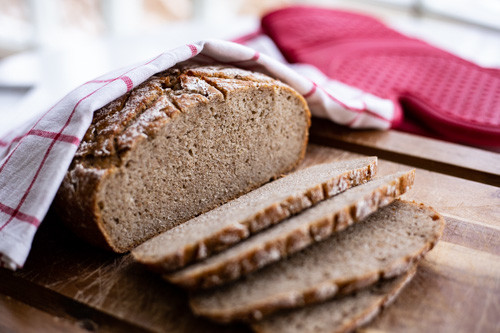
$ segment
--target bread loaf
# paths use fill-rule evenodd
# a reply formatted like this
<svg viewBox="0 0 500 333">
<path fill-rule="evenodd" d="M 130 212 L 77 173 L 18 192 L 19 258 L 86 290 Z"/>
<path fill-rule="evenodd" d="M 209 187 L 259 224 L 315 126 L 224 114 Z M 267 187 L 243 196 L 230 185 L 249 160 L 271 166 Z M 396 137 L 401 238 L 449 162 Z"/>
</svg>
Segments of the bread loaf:
<svg viewBox="0 0 500 333">
<path fill-rule="evenodd" d="M 184 266 L 192 262 L 203 259 L 228 247 L 271 225 L 278 223 L 286 218 L 303 210 L 320 201 L 333 196 L 351 187 L 367 181 L 376 173 L 377 158 L 371 157 L 337 162 L 313 166 L 296 172 L 274 181 L 213 210 L 199 216 L 165 232 L 147 241 L 132 251 L 134 258 L 138 261 L 159 272 L 164 273 Z"/>
<path fill-rule="evenodd" d="M 336 232 L 342 231 L 350 225 L 364 218 L 378 209 L 389 204 L 399 196 L 409 190 L 413 184 L 414 176 L 414 170 L 406 172 L 401 172 L 376 179 L 355 187 L 322 202 L 298 215 L 290 218 L 273 227 L 263 231 L 243 242 L 205 260 L 187 267 L 179 271 L 165 275 L 166 279 L 173 283 L 189 289 L 208 288 L 229 282 L 281 259 L 308 246 L 313 243 L 326 239 Z"/>
<path fill-rule="evenodd" d="M 324 241 L 312 245 L 286 259 L 273 264 L 246 276 L 234 283 L 194 294 L 189 302 L 195 314 L 202 315 L 219 322 L 259 320 L 281 309 L 295 308 L 328 300 L 338 295 L 346 294 L 375 283 L 382 278 L 392 278 L 410 269 L 438 240 L 444 228 L 444 221 L 432 208 L 398 200 L 379 210 L 361 222 L 354 225 Z"/>
<path fill-rule="evenodd" d="M 412 279 L 417 271 L 415 266 L 407 272 L 393 279 L 383 280 L 358 292 L 336 299 L 331 300 L 323 303 L 281 313 L 274 315 L 252 324 L 254 331 L 258 333 L 337 333 L 350 332 L 372 320 L 380 311 L 394 301 L 401 291 Z"/>
<path fill-rule="evenodd" d="M 125 252 L 155 235 L 243 194 L 293 169 L 304 156 L 307 142 L 310 114 L 304 99 L 290 87 L 265 75 L 225 66 L 203 66 L 183 64 L 154 76 L 128 93 L 95 112 L 92 123 L 81 143 L 56 197 L 55 205 L 63 220 L 80 235 L 95 244 L 119 252 Z"/>
</svg>

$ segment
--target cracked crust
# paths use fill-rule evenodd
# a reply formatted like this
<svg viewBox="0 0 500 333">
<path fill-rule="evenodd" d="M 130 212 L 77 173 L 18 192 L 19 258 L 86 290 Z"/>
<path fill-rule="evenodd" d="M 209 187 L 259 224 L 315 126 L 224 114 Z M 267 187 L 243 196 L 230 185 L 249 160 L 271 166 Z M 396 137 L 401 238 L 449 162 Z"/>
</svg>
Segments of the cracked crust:
<svg viewBox="0 0 500 333">
<path fill-rule="evenodd" d="M 313 166 L 277 180 L 241 197 L 227 205 L 189 221 L 177 228 L 172 229 L 146 242 L 132 251 L 135 260 L 146 265 L 155 271 L 165 273 L 185 266 L 190 263 L 201 260 L 221 251 L 264 229 L 300 212 L 305 209 L 352 187 L 364 183 L 372 178 L 376 174 L 377 159 L 372 157 Z"/>
<path fill-rule="evenodd" d="M 286 85 L 264 75 L 226 66 L 206 66 L 185 63 L 155 75 L 128 93 L 95 112 L 92 123 L 85 135 L 55 199 L 55 207 L 66 224 L 78 234 L 93 244 L 118 252 L 125 252 L 157 234 L 241 195 L 295 168 L 305 155 L 310 123 L 310 113 L 302 96 Z M 274 109 L 278 110 L 277 100 L 295 108 L 277 122 L 279 127 L 291 123 L 301 139 L 284 137 L 280 143 L 273 137 L 273 148 L 280 152 L 268 166 L 259 162 L 259 153 L 265 144 L 257 144 L 264 136 L 266 120 L 271 124 Z M 178 180 L 180 188 L 163 186 L 168 193 L 162 198 L 161 183 L 163 176 L 154 181 L 149 176 L 165 166 L 174 178 L 177 172 L 185 178 Z M 161 156 L 162 150 L 153 150 L 157 145 L 167 147 L 170 141 L 186 151 L 177 150 L 166 156 Z M 143 173 L 144 182 L 123 190 L 132 174 Z M 195 180 L 208 183 L 206 193 L 200 184 L 199 196 L 187 192 Z M 214 171 L 213 161 L 217 160 L 218 141 L 225 155 L 221 169 Z M 235 105 L 247 105 L 250 109 L 232 109 L 226 114 L 220 114 L 219 110 L 229 110 L 228 100 Z M 155 204 L 156 200 L 172 203 L 171 213 Z M 141 155 L 146 146 L 153 154 L 151 166 L 143 160 L 150 157 Z M 217 182 L 226 173 L 236 180 L 227 184 L 223 181 L 217 187 Z M 256 134 L 254 147 L 242 136 Z M 203 128 L 205 118 L 219 125 Z M 126 211 L 132 212 L 135 223 L 126 219 Z M 111 206 L 113 194 L 123 191 Z M 255 103 L 243 102 L 237 99 L 253 98 Z M 260 116 L 260 123 L 247 121 Z M 198 124 L 189 129 L 189 121 L 196 123 L 198 117 Z M 248 179 L 244 178 L 245 168 L 249 169 Z M 203 170 L 203 161 L 208 161 L 207 170 Z M 190 139 L 192 146 L 181 146 Z M 246 114 L 238 121 L 238 112 Z M 205 152 L 210 155 L 196 161 Z M 191 204 L 182 202 L 185 200 L 197 200 Z M 239 122 L 244 130 L 238 134 Z M 249 112 L 264 110 L 255 115 Z M 170 132 L 180 133 L 171 137 Z M 200 139 L 203 134 L 208 140 Z M 260 171 L 258 165 L 264 166 Z"/>
<path fill-rule="evenodd" d="M 358 186 L 321 203 L 299 215 L 281 223 L 277 226 L 266 230 L 228 250 L 201 262 L 164 276 L 170 282 L 191 290 L 211 288 L 235 280 L 244 275 L 248 274 L 301 250 L 314 243 L 326 239 L 335 233 L 343 230 L 352 224 L 361 220 L 377 210 L 393 202 L 396 198 L 409 190 L 413 184 L 416 171 L 412 170 L 383 177 Z"/>
<path fill-rule="evenodd" d="M 320 304 L 276 314 L 257 322 L 251 324 L 252 329 L 257 333 L 302 332 L 331 333 L 342 333 L 354 331 L 357 328 L 366 324 L 372 320 L 386 307 L 392 303 L 404 288 L 413 278 L 417 268 L 415 264 L 409 271 L 398 277 L 390 280 L 383 280 L 374 285 L 364 289 L 354 294 L 349 295 Z"/>
<path fill-rule="evenodd" d="M 198 293 L 190 296 L 190 305 L 195 314 L 207 317 L 218 322 L 245 321 L 249 322 L 261 319 L 279 310 L 295 308 L 328 300 L 337 296 L 345 295 L 375 283 L 380 280 L 395 277 L 407 271 L 419 261 L 437 243 L 444 229 L 444 219 L 431 208 L 424 205 L 397 200 L 390 205 L 377 211 L 362 222 L 356 224 L 327 240 L 313 245 L 283 261 L 278 262 L 229 285 Z M 400 244 L 403 240 L 411 245 Z"/>
<path fill-rule="evenodd" d="M 122 156 L 126 151 L 131 149 L 141 141 L 157 134 L 162 127 L 180 114 L 202 103 L 208 103 L 223 100 L 230 93 L 241 89 L 257 87 L 279 87 L 291 90 L 288 86 L 263 74 L 232 67 L 216 65 L 208 66 L 191 65 L 185 63 L 173 68 L 155 75 L 128 93 L 96 111 L 92 122 L 75 154 L 74 165 L 79 164 L 96 168 L 107 168 L 112 164 L 118 167 L 122 161 Z M 310 115 L 307 111 L 308 127 L 310 124 Z"/>
</svg>

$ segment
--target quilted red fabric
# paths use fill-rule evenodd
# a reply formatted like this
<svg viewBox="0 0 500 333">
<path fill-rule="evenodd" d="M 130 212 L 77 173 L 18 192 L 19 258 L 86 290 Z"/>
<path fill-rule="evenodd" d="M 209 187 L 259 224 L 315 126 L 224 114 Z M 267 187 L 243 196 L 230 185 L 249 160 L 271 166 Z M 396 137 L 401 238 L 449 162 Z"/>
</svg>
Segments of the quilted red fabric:
<svg viewBox="0 0 500 333">
<path fill-rule="evenodd" d="M 288 7 L 272 12 L 262 18 L 262 30 L 274 41 L 288 61 L 294 63 L 300 62 L 314 65 L 329 77 L 394 102 L 400 114 L 392 124 L 393 128 L 468 144 L 500 147 L 500 70 L 481 67 L 417 39 L 410 38 L 389 28 L 374 18 L 349 12 L 312 7 Z"/>
</svg>

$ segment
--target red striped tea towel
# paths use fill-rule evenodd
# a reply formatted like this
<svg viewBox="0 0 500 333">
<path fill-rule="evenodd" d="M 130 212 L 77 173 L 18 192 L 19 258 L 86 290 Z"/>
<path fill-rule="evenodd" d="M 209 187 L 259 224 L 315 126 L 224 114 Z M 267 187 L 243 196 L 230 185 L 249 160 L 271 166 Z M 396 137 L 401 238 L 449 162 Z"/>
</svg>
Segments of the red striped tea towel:
<svg viewBox="0 0 500 333">
<path fill-rule="evenodd" d="M 188 44 L 166 52 L 141 64 L 109 73 L 97 79 L 85 83 L 70 93 L 48 110 L 35 122 L 26 127 L 12 130 L 7 136 L 0 139 L 0 265 L 14 270 L 22 267 L 29 253 L 34 235 L 46 213 L 70 164 L 78 146 L 92 120 L 93 112 L 130 90 L 154 74 L 167 69 L 180 62 L 193 58 L 200 61 L 211 62 L 216 61 L 263 72 L 287 83 L 306 97 L 313 113 L 319 116 L 328 117 L 336 122 L 356 127 L 388 128 L 394 120 L 394 110 L 393 105 L 361 91 L 330 80 L 312 67 L 289 66 L 272 57 L 263 54 L 253 49 L 231 42 L 215 40 L 206 40 L 192 44 Z M 277 50 L 265 39 L 254 44 L 272 53 Z M 274 57 L 279 58 L 279 53 L 274 53 Z M 313 77 L 314 81 L 306 77 Z"/>
</svg>

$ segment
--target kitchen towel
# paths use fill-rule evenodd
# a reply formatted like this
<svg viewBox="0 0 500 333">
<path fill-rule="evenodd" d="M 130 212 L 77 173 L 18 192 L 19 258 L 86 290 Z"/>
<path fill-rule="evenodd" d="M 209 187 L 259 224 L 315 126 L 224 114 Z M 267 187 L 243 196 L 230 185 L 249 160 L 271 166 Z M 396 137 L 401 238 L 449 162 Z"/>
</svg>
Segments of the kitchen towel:
<svg viewBox="0 0 500 333">
<path fill-rule="evenodd" d="M 93 112 L 132 89 L 154 74 L 167 69 L 180 62 L 190 59 L 208 63 L 219 62 L 263 72 L 287 83 L 305 96 L 314 114 L 351 127 L 388 129 L 397 120 L 398 114 L 395 110 L 393 103 L 330 79 L 312 66 L 299 64 L 287 65 L 269 39 L 266 37 L 252 41 L 254 45 L 274 56 L 268 56 L 254 49 L 230 42 L 218 40 L 206 40 L 191 44 L 187 44 L 161 54 L 154 58 L 137 65 L 114 71 L 94 80 L 85 83 L 71 92 L 43 114 L 34 122 L 13 130 L 0 139 L 0 266 L 15 270 L 22 267 L 27 259 L 36 230 L 46 214 L 78 146 L 92 120 Z"/>
<path fill-rule="evenodd" d="M 262 17 L 262 32 L 270 37 L 289 62 L 313 65 L 325 75 L 338 81 L 366 92 L 392 103 L 397 116 L 391 127 L 402 130 L 467 144 L 500 148 L 500 69 L 484 68 L 433 46 L 423 41 L 406 36 L 390 28 L 375 18 L 351 12 L 314 7 L 297 6 L 277 10 Z"/>
</svg>

